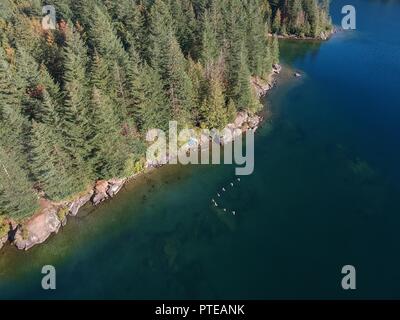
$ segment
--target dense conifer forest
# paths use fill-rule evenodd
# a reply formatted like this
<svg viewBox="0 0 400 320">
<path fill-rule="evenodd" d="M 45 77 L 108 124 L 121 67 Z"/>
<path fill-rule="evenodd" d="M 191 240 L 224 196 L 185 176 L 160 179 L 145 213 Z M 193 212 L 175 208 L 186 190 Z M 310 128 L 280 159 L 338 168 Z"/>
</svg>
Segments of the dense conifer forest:
<svg viewBox="0 0 400 320">
<path fill-rule="evenodd" d="M 310 0 L 86 0 L 54 0 L 47 2 L 36 0 L 0 0 L 0 220 L 6 217 L 18 220 L 30 216 L 38 209 L 40 197 L 55 201 L 66 200 L 86 190 L 95 180 L 129 176 L 142 169 L 146 146 L 144 136 L 149 128 L 167 128 L 169 120 L 176 120 L 181 127 L 223 128 L 241 109 L 254 113 L 262 108 L 251 86 L 250 76 L 266 79 L 279 58 L 278 38 L 272 34 L 318 37 L 330 28 L 328 1 Z M 42 30 L 42 7 L 47 4 L 56 7 L 56 30 Z"/>
</svg>

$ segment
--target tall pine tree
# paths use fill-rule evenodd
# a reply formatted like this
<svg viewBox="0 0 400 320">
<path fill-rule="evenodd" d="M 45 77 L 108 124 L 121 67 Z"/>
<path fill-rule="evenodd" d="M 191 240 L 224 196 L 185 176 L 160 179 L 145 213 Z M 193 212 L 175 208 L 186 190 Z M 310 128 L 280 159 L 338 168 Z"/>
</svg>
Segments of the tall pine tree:
<svg viewBox="0 0 400 320">
<path fill-rule="evenodd" d="M 74 29 L 70 29 L 67 36 L 65 55 L 65 63 L 64 88 L 65 102 L 61 113 L 62 129 L 62 136 L 65 141 L 65 146 L 75 166 L 76 170 L 82 172 L 83 177 L 90 177 L 90 167 L 87 161 L 91 154 L 91 142 L 93 134 L 90 122 L 92 115 L 89 106 L 89 94 L 86 67 L 87 69 L 87 50 L 78 32 Z"/>
<path fill-rule="evenodd" d="M 71 164 L 69 155 L 65 151 L 61 137 L 56 133 L 50 125 L 33 121 L 31 133 L 31 169 L 38 188 L 43 191 L 50 200 L 60 201 L 65 199 L 84 190 L 86 181 L 81 179 Z"/>
<path fill-rule="evenodd" d="M 102 94 L 100 90 L 94 86 L 92 92 L 92 96 L 91 103 L 94 115 L 93 120 L 93 126 L 95 134 L 93 141 L 93 158 L 92 160 L 95 173 L 98 178 L 107 179 L 115 177 L 122 177 L 125 169 L 125 165 L 128 158 L 128 152 L 125 138 L 123 137 L 121 129 L 119 125 L 119 120 L 114 111 L 111 100 L 107 96 Z"/>
</svg>

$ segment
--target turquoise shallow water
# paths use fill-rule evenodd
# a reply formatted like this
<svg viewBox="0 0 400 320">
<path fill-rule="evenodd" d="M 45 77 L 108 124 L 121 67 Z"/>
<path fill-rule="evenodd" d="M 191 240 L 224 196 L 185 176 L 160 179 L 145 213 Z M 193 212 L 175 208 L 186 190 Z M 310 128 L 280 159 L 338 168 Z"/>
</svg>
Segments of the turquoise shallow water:
<svg viewBox="0 0 400 320">
<path fill-rule="evenodd" d="M 114 200 L 93 211 L 89 208 L 74 219 L 55 237 L 28 252 L 20 252 L 9 246 L 0 252 L 0 298 L 154 298 L 232 299 L 321 298 L 400 298 L 400 172 L 399 168 L 400 102 L 398 95 L 400 84 L 400 4 L 396 2 L 353 0 L 357 10 L 357 31 L 340 33 L 325 43 L 286 41 L 281 42 L 282 60 L 286 65 L 305 74 L 302 78 L 283 82 L 265 100 L 273 112 L 273 118 L 259 130 L 256 137 L 255 172 L 230 189 L 229 183 L 234 179 L 234 166 L 218 166 L 166 167 L 148 174 L 129 186 Z M 341 290 L 341 267 L 348 264 L 355 265 L 357 272 L 357 290 L 350 292 Z M 41 267 L 48 263 L 57 268 L 57 290 L 49 292 L 41 289 Z M 212 207 L 210 200 L 224 185 L 229 190 L 221 201 L 223 206 L 236 211 L 236 216 L 226 215 Z M 340 9 L 346 2 L 335 0 L 331 6 L 336 24 L 340 22 Z"/>
</svg>

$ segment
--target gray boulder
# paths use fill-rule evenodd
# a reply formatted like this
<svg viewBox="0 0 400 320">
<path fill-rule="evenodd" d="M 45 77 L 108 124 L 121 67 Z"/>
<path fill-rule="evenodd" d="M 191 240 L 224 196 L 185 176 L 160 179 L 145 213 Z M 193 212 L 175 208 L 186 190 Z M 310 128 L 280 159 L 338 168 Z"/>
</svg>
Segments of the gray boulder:
<svg viewBox="0 0 400 320">
<path fill-rule="evenodd" d="M 87 202 L 88 203 L 93 195 L 94 191 L 92 189 L 89 194 L 86 195 L 81 197 L 73 202 L 69 205 L 69 215 L 74 216 L 76 216 L 80 208 L 84 206 Z"/>
<path fill-rule="evenodd" d="M 275 74 L 279 74 L 282 70 L 282 66 L 278 64 L 273 64 L 273 71 Z"/>
<path fill-rule="evenodd" d="M 113 179 L 109 181 L 108 182 L 109 186 L 108 187 L 107 193 L 109 197 L 113 197 L 121 190 L 124 185 L 126 181 L 126 179 Z"/>
<path fill-rule="evenodd" d="M 107 193 L 108 187 L 108 181 L 102 180 L 99 181 L 98 180 L 95 187 L 93 196 L 91 200 L 94 205 L 97 205 L 104 201 L 109 197 Z"/>
</svg>

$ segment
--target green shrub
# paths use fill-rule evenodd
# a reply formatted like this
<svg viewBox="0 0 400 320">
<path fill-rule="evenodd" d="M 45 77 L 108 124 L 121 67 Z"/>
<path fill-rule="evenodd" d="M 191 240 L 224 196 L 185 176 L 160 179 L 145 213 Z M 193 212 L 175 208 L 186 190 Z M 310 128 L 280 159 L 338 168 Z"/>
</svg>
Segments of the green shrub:
<svg viewBox="0 0 400 320">
<path fill-rule="evenodd" d="M 0 224 L 0 238 L 2 238 L 7 235 L 9 231 L 9 227 L 8 224 L 4 223 L 2 224 Z"/>
<path fill-rule="evenodd" d="M 62 208 L 58 210 L 57 215 L 59 219 L 61 222 L 65 220 L 66 216 L 67 216 L 69 211 L 67 207 L 62 207 Z"/>
</svg>

